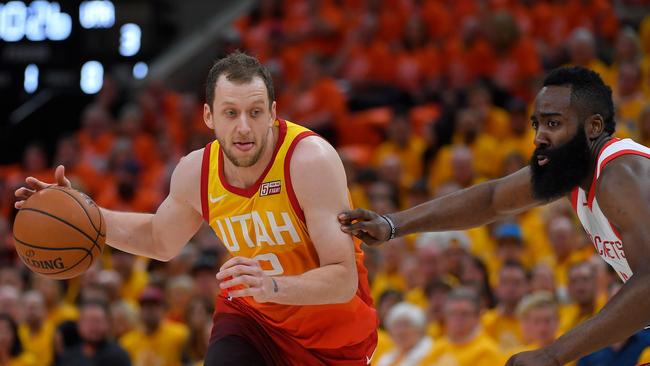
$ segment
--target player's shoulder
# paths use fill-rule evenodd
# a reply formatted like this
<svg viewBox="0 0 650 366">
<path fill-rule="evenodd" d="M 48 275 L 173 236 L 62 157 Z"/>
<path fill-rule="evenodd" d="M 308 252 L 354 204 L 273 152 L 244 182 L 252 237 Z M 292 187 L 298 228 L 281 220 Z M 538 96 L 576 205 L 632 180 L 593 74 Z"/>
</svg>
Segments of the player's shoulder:
<svg viewBox="0 0 650 366">
<path fill-rule="evenodd" d="M 180 158 L 174 171 L 184 175 L 188 175 L 192 176 L 194 174 L 200 174 L 203 158 L 205 148 L 200 148 L 202 149 L 195 150 Z"/>
<path fill-rule="evenodd" d="M 171 191 L 177 193 L 190 193 L 194 191 L 201 178 L 201 169 L 202 165 L 204 148 L 195 150 L 182 157 L 177 164 L 172 174 L 171 185 Z"/>
<path fill-rule="evenodd" d="M 297 142 L 291 158 L 291 162 L 292 166 L 300 166 L 313 167 L 313 164 L 324 163 L 330 161 L 340 161 L 340 158 L 337 152 L 331 144 L 323 138 L 317 135 L 313 135 L 302 138 Z"/>
<path fill-rule="evenodd" d="M 597 181 L 596 194 L 601 206 L 616 205 L 617 202 L 628 200 L 639 200 L 641 195 L 648 194 L 648 190 L 647 182 L 650 178 L 650 159 L 640 155 L 634 154 L 625 154 L 617 157 L 606 164 L 603 168 Z"/>
</svg>

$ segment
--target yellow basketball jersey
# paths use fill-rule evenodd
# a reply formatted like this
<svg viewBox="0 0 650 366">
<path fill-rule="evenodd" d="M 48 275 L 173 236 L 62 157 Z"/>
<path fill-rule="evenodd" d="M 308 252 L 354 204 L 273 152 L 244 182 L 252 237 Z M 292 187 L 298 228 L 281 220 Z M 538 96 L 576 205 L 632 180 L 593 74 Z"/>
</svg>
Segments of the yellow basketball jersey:
<svg viewBox="0 0 650 366">
<path fill-rule="evenodd" d="M 234 187 L 227 183 L 224 172 L 224 156 L 217 141 L 208 144 L 204 150 L 201 183 L 202 207 L 204 218 L 232 255 L 256 259 L 268 275 L 298 275 L 319 267 L 318 254 L 309 236 L 303 212 L 292 188 L 290 172 L 290 162 L 293 151 L 300 140 L 316 134 L 301 126 L 278 119 L 275 124 L 279 132 L 271 161 L 256 183 L 245 189 Z M 335 348 L 360 342 L 374 332 L 377 324 L 376 316 L 368 293 L 367 272 L 363 264 L 363 255 L 358 241 L 354 241 L 359 277 L 359 289 L 356 296 L 347 304 L 296 306 L 268 303 L 258 303 L 251 297 L 236 298 L 226 302 L 231 306 L 263 323 L 284 331 L 292 338 L 309 348 Z"/>
</svg>

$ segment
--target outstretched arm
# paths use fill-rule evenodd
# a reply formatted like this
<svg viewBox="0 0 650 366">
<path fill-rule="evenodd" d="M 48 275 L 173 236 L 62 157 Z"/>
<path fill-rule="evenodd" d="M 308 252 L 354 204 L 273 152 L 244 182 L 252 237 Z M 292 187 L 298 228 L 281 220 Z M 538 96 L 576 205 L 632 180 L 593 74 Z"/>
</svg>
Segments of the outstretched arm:
<svg viewBox="0 0 650 366">
<path fill-rule="evenodd" d="M 290 168 L 294 191 L 304 212 L 308 231 L 318 256 L 320 266 L 297 276 L 279 276 L 271 277 L 264 275 L 256 261 L 236 256 L 223 265 L 217 277 L 220 281 L 236 275 L 236 277 L 221 283 L 221 288 L 229 288 L 242 284 L 247 285 L 246 289 L 230 291 L 230 296 L 253 296 L 256 301 L 295 305 L 311 305 L 349 302 L 356 292 L 358 283 L 358 275 L 355 260 L 352 237 L 341 232 L 336 217 L 338 212 L 350 208 L 344 170 L 341 161 L 333 147 L 320 137 L 307 137 L 299 143 L 294 152 Z"/>
<path fill-rule="evenodd" d="M 542 203 L 533 197 L 531 183 L 531 173 L 528 166 L 508 176 L 480 184 L 424 203 L 406 210 L 388 215 L 396 227 L 396 237 L 418 232 L 458 230 L 465 229 L 489 223 L 503 217 L 516 214 Z M 372 211 L 358 209 L 344 212 L 339 215 L 339 221 L 344 232 L 353 234 L 368 244 L 374 244 L 382 242 L 389 238 L 390 232 L 390 227 L 387 221 Z"/>
<path fill-rule="evenodd" d="M 155 214 L 119 212 L 101 209 L 107 223 L 107 244 L 123 251 L 163 261 L 172 259 L 198 230 L 202 222 L 200 211 L 200 193 L 199 184 L 200 180 L 201 150 L 192 153 L 181 159 L 173 172 L 170 185 L 170 193 L 158 208 Z"/>
<path fill-rule="evenodd" d="M 172 175 L 170 191 L 169 195 L 160 206 L 155 214 L 120 212 L 100 208 L 106 221 L 107 231 L 107 244 L 111 246 L 130 253 L 164 261 L 168 260 L 175 256 L 187 242 L 197 231 L 201 224 L 199 183 L 200 181 L 201 149 L 188 155 L 179 162 Z M 34 193 L 51 185 L 29 176 L 26 180 L 26 186 L 16 190 L 15 195 L 19 200 L 15 203 L 15 207 L 20 209 L 26 200 Z M 65 169 L 62 165 L 55 170 L 55 180 L 57 185 L 70 188 L 71 184 L 65 176 Z"/>
</svg>

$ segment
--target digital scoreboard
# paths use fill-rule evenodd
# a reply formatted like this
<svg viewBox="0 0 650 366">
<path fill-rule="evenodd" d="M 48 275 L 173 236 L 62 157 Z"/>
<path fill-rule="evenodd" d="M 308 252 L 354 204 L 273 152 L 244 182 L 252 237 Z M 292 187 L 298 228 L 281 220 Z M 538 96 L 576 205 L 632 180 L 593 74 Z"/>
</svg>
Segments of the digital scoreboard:
<svg viewBox="0 0 650 366">
<path fill-rule="evenodd" d="M 36 0 L 32 1 L 0 1 L 0 91 L 22 94 L 26 97 L 44 89 L 67 90 L 76 89 L 86 94 L 95 94 L 101 89 L 104 75 L 112 67 L 128 68 L 132 78 L 139 79 L 146 77 L 148 71 L 147 60 L 151 57 L 152 49 L 150 45 L 153 36 L 151 20 L 146 7 L 137 5 L 143 1 L 127 1 L 117 2 L 105 0 L 72 1 L 66 0 L 54 1 Z"/>
</svg>

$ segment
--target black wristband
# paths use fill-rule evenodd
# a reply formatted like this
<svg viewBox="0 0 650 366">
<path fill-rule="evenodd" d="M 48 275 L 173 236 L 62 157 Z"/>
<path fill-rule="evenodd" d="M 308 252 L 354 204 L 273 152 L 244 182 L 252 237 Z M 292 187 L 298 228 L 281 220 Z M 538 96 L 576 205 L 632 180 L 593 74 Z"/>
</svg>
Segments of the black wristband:
<svg viewBox="0 0 650 366">
<path fill-rule="evenodd" d="M 392 220 L 393 219 L 390 219 L 388 215 L 381 215 L 381 216 L 389 225 L 390 230 L 389 235 L 389 237 L 385 240 L 388 241 L 394 239 L 396 235 L 396 227 Z"/>
</svg>

